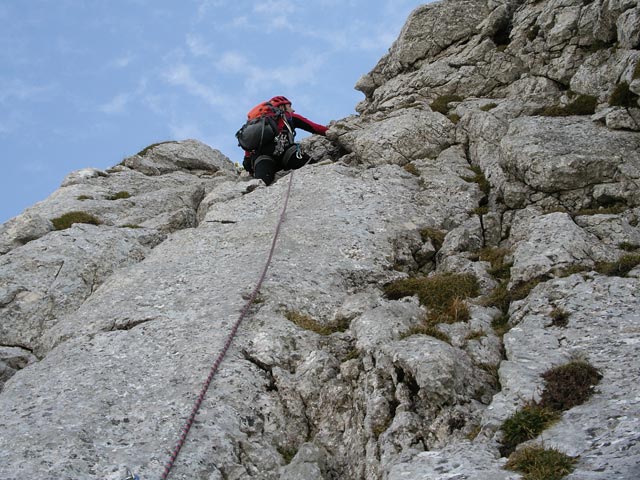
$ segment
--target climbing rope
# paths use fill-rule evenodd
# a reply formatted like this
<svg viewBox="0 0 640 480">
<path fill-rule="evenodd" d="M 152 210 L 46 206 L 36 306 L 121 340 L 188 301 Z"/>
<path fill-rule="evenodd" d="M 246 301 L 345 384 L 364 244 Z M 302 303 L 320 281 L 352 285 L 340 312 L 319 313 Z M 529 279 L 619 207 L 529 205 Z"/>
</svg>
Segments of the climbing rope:
<svg viewBox="0 0 640 480">
<path fill-rule="evenodd" d="M 278 221 L 267 260 L 265 264 L 261 275 L 247 302 L 241 311 L 239 317 L 234 324 L 229 334 L 223 347 L 212 366 L 197 398 L 194 404 L 190 414 L 181 431 L 180 437 L 175 446 L 165 467 L 161 480 L 166 480 L 182 448 L 212 380 L 232 343 L 241 323 L 247 314 L 258 294 L 264 280 L 272 259 L 275 249 L 276 242 L 285 219 L 285 215 L 291 192 L 293 177 L 293 170 L 290 175 L 287 191 L 286 190 L 284 205 Z"/>
</svg>

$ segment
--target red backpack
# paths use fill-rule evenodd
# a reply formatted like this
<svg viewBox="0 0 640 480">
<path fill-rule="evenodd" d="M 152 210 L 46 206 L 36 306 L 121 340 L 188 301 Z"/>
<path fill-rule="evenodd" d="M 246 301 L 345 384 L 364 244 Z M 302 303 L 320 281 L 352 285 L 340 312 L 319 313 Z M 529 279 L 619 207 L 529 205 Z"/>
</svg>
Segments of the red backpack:
<svg viewBox="0 0 640 480">
<path fill-rule="evenodd" d="M 258 150 L 264 145 L 274 141 L 280 132 L 279 125 L 279 120 L 283 115 L 284 111 L 268 102 L 262 102 L 251 109 L 247 115 L 248 120 L 240 129 L 236 134 L 239 146 L 247 151 L 254 151 Z"/>
</svg>

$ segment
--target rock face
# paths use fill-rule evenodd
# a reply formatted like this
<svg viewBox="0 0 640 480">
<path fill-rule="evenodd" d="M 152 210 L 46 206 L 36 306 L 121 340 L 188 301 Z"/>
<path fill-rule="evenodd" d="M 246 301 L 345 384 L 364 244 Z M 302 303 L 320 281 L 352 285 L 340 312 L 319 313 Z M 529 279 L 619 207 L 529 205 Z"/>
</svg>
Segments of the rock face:
<svg viewBox="0 0 640 480">
<path fill-rule="evenodd" d="M 585 402 L 567 408 L 553 425 L 516 448 L 542 443 L 575 458 L 570 479 L 640 479 L 640 402 L 635 381 L 640 375 L 637 346 L 640 341 L 640 77 L 640 4 L 635 0 L 605 1 L 562 0 L 524 1 L 447 0 L 416 8 L 386 56 L 356 84 L 366 97 L 357 107 L 358 115 L 333 122 L 327 138 L 311 137 L 303 145 L 319 162 L 282 177 L 269 188 L 241 173 L 219 152 L 195 140 L 155 144 L 106 171 L 89 168 L 71 173 L 51 196 L 0 227 L 0 478 L 43 480 L 65 478 L 124 480 L 129 469 L 144 478 L 159 478 L 213 363 L 262 273 L 286 197 L 288 206 L 265 281 L 209 389 L 170 477 L 188 479 L 376 480 L 517 479 L 521 475 L 506 468 L 504 422 L 528 404 L 541 401 L 547 388 L 543 374 L 579 358 L 596 368 L 602 377 Z M 393 296 L 387 288 L 404 279 L 451 282 L 472 277 L 474 292 L 454 298 L 446 313 L 420 291 Z"/>
</svg>

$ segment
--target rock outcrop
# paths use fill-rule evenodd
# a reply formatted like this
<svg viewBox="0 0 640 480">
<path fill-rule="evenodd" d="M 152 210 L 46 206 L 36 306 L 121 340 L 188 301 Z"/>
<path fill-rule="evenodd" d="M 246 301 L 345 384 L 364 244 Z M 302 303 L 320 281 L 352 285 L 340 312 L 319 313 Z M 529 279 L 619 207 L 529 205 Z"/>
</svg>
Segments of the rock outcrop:
<svg viewBox="0 0 640 480">
<path fill-rule="evenodd" d="M 640 478 L 640 403 L 635 382 L 640 373 L 637 351 L 640 336 L 640 5 L 637 0 L 447 0 L 416 8 L 388 53 L 356 86 L 366 95 L 355 115 L 333 122 L 326 138 L 312 137 L 302 142 L 318 163 L 285 175 L 269 188 L 243 174 L 221 153 L 195 140 L 155 144 L 108 170 L 86 169 L 71 173 L 56 192 L 0 227 L 0 478 L 44 480 L 66 478 L 123 480 L 128 468 L 143 478 L 159 477 L 209 371 L 262 272 L 289 187 L 289 203 L 266 279 L 208 392 L 170 478 L 320 480 L 521 479 L 507 458 L 538 445 L 564 453 L 572 464 L 567 480 Z M 528 408 L 547 408 L 550 371 L 576 363 L 596 369 L 599 381 L 587 385 L 584 399 L 553 411 L 555 422 L 510 445 L 506 424 Z"/>
</svg>

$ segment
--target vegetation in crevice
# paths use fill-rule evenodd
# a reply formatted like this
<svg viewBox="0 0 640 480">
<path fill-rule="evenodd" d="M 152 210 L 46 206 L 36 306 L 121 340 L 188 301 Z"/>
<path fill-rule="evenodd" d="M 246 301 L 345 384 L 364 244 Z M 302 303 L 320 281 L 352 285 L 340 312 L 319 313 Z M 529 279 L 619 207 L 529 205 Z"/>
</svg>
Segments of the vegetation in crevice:
<svg viewBox="0 0 640 480">
<path fill-rule="evenodd" d="M 412 163 L 408 163 L 403 166 L 404 170 L 413 175 L 418 177 L 421 175 L 420 172 L 416 166 Z"/>
<path fill-rule="evenodd" d="M 563 309 L 559 307 L 555 307 L 550 311 L 549 316 L 552 321 L 552 325 L 558 327 L 565 327 L 568 325 L 568 321 L 570 314 Z"/>
<path fill-rule="evenodd" d="M 637 108 L 638 106 L 637 101 L 638 103 L 639 96 L 632 92 L 629 88 L 629 84 L 625 82 L 621 82 L 617 84 L 609 98 L 608 102 L 610 106 L 619 106 L 629 108 Z"/>
<path fill-rule="evenodd" d="M 417 295 L 420 303 L 429 309 L 428 323 L 432 324 L 441 323 L 450 323 L 467 320 L 469 316 L 468 308 L 463 299 L 475 297 L 479 294 L 479 286 L 476 277 L 471 274 L 462 274 L 445 273 L 424 277 L 413 277 L 402 279 L 392 282 L 384 287 L 385 296 L 390 299 L 398 299 L 409 296 Z"/>
<path fill-rule="evenodd" d="M 618 248 L 625 251 L 629 252 L 633 252 L 638 250 L 639 248 L 640 250 L 640 245 L 635 244 L 630 242 L 622 242 L 618 244 Z"/>
<path fill-rule="evenodd" d="M 577 95 L 575 99 L 565 106 L 557 105 L 543 107 L 534 114 L 541 116 L 548 116 L 553 117 L 579 115 L 591 115 L 595 113 L 595 109 L 597 105 L 597 97 L 586 95 Z"/>
<path fill-rule="evenodd" d="M 539 445 L 533 445 L 520 449 L 512 454 L 505 465 L 506 469 L 519 472 L 523 475 L 523 480 L 560 480 L 574 470 L 575 459 L 574 459 L 556 449 L 549 449 Z"/>
<path fill-rule="evenodd" d="M 556 411 L 565 411 L 573 407 L 583 403 L 594 393 L 594 387 L 598 384 L 602 377 L 601 373 L 591 365 L 585 361 L 577 360 L 561 366 L 550 369 L 542 375 L 545 382 L 545 387 L 541 397 L 540 405 L 545 408 L 550 408 Z"/>
<path fill-rule="evenodd" d="M 53 225 L 56 230 L 62 230 L 70 228 L 73 224 L 78 223 L 90 224 L 97 225 L 101 224 L 100 220 L 94 216 L 86 212 L 77 211 L 73 211 L 51 220 Z"/>
<path fill-rule="evenodd" d="M 283 316 L 299 327 L 303 329 L 311 331 L 321 335 L 326 336 L 338 332 L 344 332 L 349 326 L 349 320 L 345 318 L 340 318 L 332 322 L 327 323 L 323 323 L 304 313 L 292 310 L 286 310 Z"/>
<path fill-rule="evenodd" d="M 440 250 L 444 242 L 447 232 L 440 230 L 432 228 L 427 227 L 420 230 L 421 238 L 423 242 L 431 241 L 436 251 Z"/>
<path fill-rule="evenodd" d="M 108 197 L 108 200 L 126 199 L 131 197 L 130 193 L 126 191 L 120 191 Z"/>
<path fill-rule="evenodd" d="M 430 336 L 450 344 L 451 340 L 449 336 L 445 333 L 439 330 L 436 325 L 434 325 L 424 322 L 421 324 L 413 327 L 407 331 L 403 333 L 399 338 L 402 339 L 418 334 Z"/>
<path fill-rule="evenodd" d="M 624 277 L 633 269 L 640 264 L 640 254 L 625 254 L 615 261 L 611 262 L 599 262 L 595 264 L 595 269 L 598 273 L 609 276 L 615 276 Z"/>
<path fill-rule="evenodd" d="M 490 184 L 486 178 L 480 167 L 475 165 L 468 167 L 474 174 L 473 176 L 467 176 L 461 177 L 464 181 L 469 182 L 477 183 L 481 191 L 485 196 L 489 195 L 491 188 Z"/>
<path fill-rule="evenodd" d="M 503 436 L 501 441 L 502 445 L 500 449 L 502 455 L 507 456 L 512 453 L 519 444 L 537 437 L 543 431 L 559 419 L 560 415 L 557 411 L 534 404 L 530 404 L 525 406 L 520 410 L 516 412 L 503 422 L 501 429 Z"/>
<path fill-rule="evenodd" d="M 592 366 L 583 360 L 576 360 L 560 366 L 552 368 L 541 375 L 544 380 L 544 388 L 539 402 L 526 405 L 503 422 L 501 429 L 503 435 L 500 451 L 504 457 L 513 452 L 520 443 L 536 438 L 539 434 L 560 418 L 562 412 L 583 403 L 592 395 L 595 386 L 603 376 Z"/>
<path fill-rule="evenodd" d="M 450 94 L 446 95 L 443 95 L 433 100 L 430 105 L 431 109 L 444 115 L 446 115 L 449 113 L 449 109 L 448 105 L 452 102 L 459 102 L 463 100 L 461 96 Z"/>
<path fill-rule="evenodd" d="M 142 157 L 146 155 L 149 151 L 156 147 L 160 145 L 172 143 L 179 143 L 176 141 L 163 141 L 165 142 L 160 142 L 152 144 L 146 147 L 135 155 L 140 156 Z"/>
</svg>

